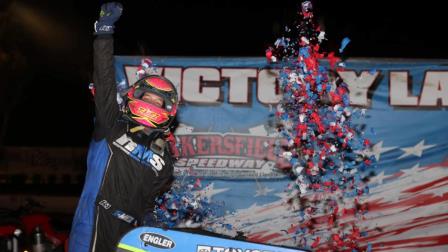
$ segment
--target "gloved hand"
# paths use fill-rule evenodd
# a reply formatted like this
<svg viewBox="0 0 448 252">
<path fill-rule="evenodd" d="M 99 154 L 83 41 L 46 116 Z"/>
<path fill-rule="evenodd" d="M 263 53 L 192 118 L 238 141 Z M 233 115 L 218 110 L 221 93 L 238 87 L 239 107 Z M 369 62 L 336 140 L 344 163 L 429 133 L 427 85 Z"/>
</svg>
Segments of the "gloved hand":
<svg viewBox="0 0 448 252">
<path fill-rule="evenodd" d="M 100 15 L 99 19 L 95 22 L 94 27 L 94 33 L 95 35 L 104 34 L 113 34 L 114 30 L 114 24 L 120 17 L 122 13 L 123 9 L 122 5 L 120 3 L 116 2 L 110 2 L 102 5 L 101 8 Z"/>
</svg>

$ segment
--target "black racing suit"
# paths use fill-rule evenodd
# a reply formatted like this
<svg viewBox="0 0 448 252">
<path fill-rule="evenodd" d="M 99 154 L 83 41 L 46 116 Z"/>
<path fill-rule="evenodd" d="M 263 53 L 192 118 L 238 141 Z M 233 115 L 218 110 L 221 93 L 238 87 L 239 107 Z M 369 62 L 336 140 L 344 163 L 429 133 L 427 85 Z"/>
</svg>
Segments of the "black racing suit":
<svg viewBox="0 0 448 252">
<path fill-rule="evenodd" d="M 129 133 L 130 122 L 122 118 L 122 114 L 117 103 L 117 91 L 115 77 L 113 51 L 113 39 L 111 35 L 98 35 L 94 42 L 94 72 L 96 117 L 93 143 L 89 150 L 87 178 L 73 222 L 70 246 L 70 252 L 87 251 L 87 246 L 76 243 L 81 241 L 88 244 L 90 239 L 89 251 L 102 252 L 115 251 L 119 239 L 136 224 L 141 225 L 145 215 L 152 211 L 156 196 L 163 191 L 168 189 L 173 176 L 173 161 L 167 144 L 163 146 L 162 151 L 154 151 L 149 147 L 154 138 L 142 133 Z M 101 141 L 105 142 L 101 148 L 109 150 L 92 150 L 94 145 Z M 85 237 L 84 242 L 82 235 L 90 233 L 91 237 Z M 88 216 L 87 211 L 93 211 L 93 215 Z M 89 172 L 96 174 L 101 175 L 89 175 Z M 95 156 L 95 152 L 100 154 Z"/>
</svg>

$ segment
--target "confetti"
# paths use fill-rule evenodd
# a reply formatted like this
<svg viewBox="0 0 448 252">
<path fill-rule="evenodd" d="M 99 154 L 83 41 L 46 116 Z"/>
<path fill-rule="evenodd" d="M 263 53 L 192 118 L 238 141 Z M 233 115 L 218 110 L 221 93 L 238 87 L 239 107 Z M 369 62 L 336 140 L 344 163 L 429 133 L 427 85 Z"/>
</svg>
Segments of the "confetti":
<svg viewBox="0 0 448 252">
<path fill-rule="evenodd" d="M 339 52 L 342 53 L 346 47 L 350 42 L 350 39 L 346 37 L 346 38 L 343 39 L 341 43 L 341 45 L 339 49 Z"/>
<path fill-rule="evenodd" d="M 325 38 L 325 34 L 315 22 L 311 2 L 305 1 L 302 5 L 296 30 L 285 30 L 287 34 L 279 39 L 268 50 L 267 58 L 269 62 L 274 63 L 269 58 L 275 57 L 277 66 L 281 67 L 278 79 L 283 95 L 276 112 L 279 123 L 278 132 L 288 143 L 287 148 L 283 145 L 277 145 L 275 149 L 276 156 L 290 164 L 290 177 L 295 180 L 286 190 L 299 199 L 309 199 L 310 205 L 299 212 L 299 219 L 304 221 L 297 226 L 306 227 L 297 229 L 297 240 L 310 239 L 304 242 L 314 249 L 329 245 L 320 241 L 333 241 L 331 246 L 336 250 L 360 250 L 358 240 L 367 233 L 353 224 L 349 230 L 334 225 L 340 216 L 350 213 L 360 216 L 366 213 L 368 207 L 360 202 L 359 197 L 368 193 L 368 185 L 363 182 L 361 171 L 373 166 L 375 159 L 364 150 L 371 147 L 371 142 L 363 137 L 363 132 L 352 123 L 352 118 L 365 115 L 365 110 L 355 110 L 350 107 L 348 87 L 337 74 L 336 70 L 344 69 L 345 63 L 333 52 L 325 52 L 320 44 Z M 332 233 L 324 232 L 308 221 L 328 213 L 327 226 L 335 229 Z M 338 205 L 340 195 L 355 199 L 353 209 L 344 209 L 340 212 Z M 338 53 L 342 53 L 350 42 L 350 38 L 343 38 Z M 319 235 L 317 236 L 305 236 L 308 231 Z M 322 63 L 323 59 L 328 61 L 329 70 Z M 295 202 L 292 198 L 289 202 Z"/>
<path fill-rule="evenodd" d="M 161 196 L 156 201 L 156 205 L 154 211 L 154 215 L 155 223 L 169 228 L 178 227 L 198 227 L 204 224 L 206 220 L 215 216 L 216 211 L 223 207 L 221 205 L 215 202 L 211 202 L 205 197 L 203 197 L 202 192 L 207 188 L 203 188 L 202 182 L 198 177 L 197 179 L 182 177 L 184 178 L 177 178 L 170 190 Z"/>
</svg>

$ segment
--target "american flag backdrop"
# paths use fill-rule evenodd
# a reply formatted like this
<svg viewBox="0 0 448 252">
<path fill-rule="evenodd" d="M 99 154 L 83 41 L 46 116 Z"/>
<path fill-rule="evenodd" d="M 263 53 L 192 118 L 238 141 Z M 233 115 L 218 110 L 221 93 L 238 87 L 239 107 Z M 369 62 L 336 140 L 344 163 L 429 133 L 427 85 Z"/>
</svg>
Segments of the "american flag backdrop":
<svg viewBox="0 0 448 252">
<path fill-rule="evenodd" d="M 354 195 L 340 193 L 339 217 L 335 226 L 328 224 L 329 214 L 324 211 L 314 215 L 314 228 L 320 235 L 348 228 L 354 222 L 361 230 L 360 246 L 368 251 L 448 251 L 448 111 L 448 62 L 442 61 L 383 59 L 361 59 L 348 61 L 345 72 L 340 74 L 349 85 L 351 102 L 355 109 L 364 116 L 355 121 L 373 145 L 366 151 L 377 159 L 377 164 L 369 170 L 359 171 L 359 176 L 371 175 L 368 182 L 369 192 L 356 202 Z M 299 210 L 301 202 L 290 202 L 291 195 L 285 190 L 291 182 L 278 168 L 270 146 L 276 142 L 275 127 L 275 103 L 279 98 L 275 88 L 275 70 L 267 68 L 263 58 L 171 58 L 155 57 L 152 61 L 158 65 L 158 71 L 172 80 L 177 85 L 182 101 L 178 119 L 180 123 L 176 135 L 180 150 L 180 157 L 175 167 L 179 177 L 192 176 L 199 179 L 200 195 L 219 205 L 214 217 L 203 223 L 206 228 L 213 231 L 235 236 L 236 231 L 242 231 L 251 241 L 290 246 L 308 246 L 314 235 L 296 231 L 306 218 Z M 141 58 L 117 56 L 116 61 L 116 72 L 119 86 L 126 85 L 134 80 L 133 73 Z M 309 190 L 306 195 L 307 200 L 317 200 L 326 196 Z M 353 204 L 362 204 L 364 208 L 362 214 L 352 212 Z M 327 241 L 323 240 L 318 243 L 323 250 Z"/>
</svg>

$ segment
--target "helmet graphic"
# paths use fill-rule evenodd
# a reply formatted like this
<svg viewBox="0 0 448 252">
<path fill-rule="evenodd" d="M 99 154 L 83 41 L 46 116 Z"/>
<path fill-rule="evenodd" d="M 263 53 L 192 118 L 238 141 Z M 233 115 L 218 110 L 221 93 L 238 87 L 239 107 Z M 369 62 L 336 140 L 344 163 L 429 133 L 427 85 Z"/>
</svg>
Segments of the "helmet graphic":
<svg viewBox="0 0 448 252">
<path fill-rule="evenodd" d="M 177 92 L 175 86 L 167 79 L 161 76 L 155 75 L 149 75 L 137 81 L 127 92 L 127 103 L 124 112 L 127 118 L 136 123 L 143 126 L 156 129 L 166 129 L 170 126 L 174 119 L 177 111 L 178 101 Z M 142 99 L 147 93 L 155 95 L 163 99 L 162 105 L 148 102 Z"/>
</svg>

